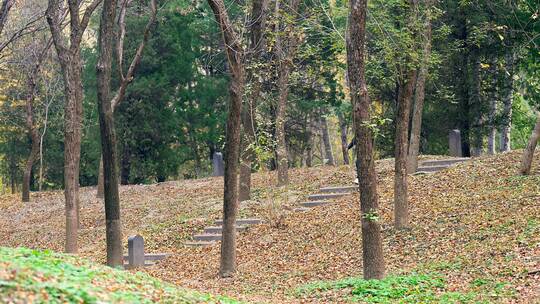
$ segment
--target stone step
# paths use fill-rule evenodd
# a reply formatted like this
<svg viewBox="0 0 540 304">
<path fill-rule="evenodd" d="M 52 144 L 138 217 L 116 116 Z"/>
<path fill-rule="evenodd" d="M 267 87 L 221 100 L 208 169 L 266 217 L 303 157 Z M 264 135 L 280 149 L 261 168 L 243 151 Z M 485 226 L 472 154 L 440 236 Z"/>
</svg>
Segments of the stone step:
<svg viewBox="0 0 540 304">
<path fill-rule="evenodd" d="M 213 241 L 191 241 L 189 242 L 185 242 L 184 245 L 188 247 L 202 247 L 211 246 L 217 244 L 217 242 Z"/>
<path fill-rule="evenodd" d="M 221 234 L 222 232 L 222 226 L 208 226 L 210 227 L 205 227 L 203 233 L 206 234 Z M 246 230 L 248 227 L 244 225 L 245 226 L 241 226 L 237 225 L 236 227 L 236 231 L 240 232 Z"/>
<path fill-rule="evenodd" d="M 337 186 L 335 187 L 324 187 L 320 189 L 320 192 L 323 193 L 349 193 L 360 190 L 358 186 Z"/>
<path fill-rule="evenodd" d="M 319 194 L 309 195 L 308 199 L 311 201 L 318 201 L 325 200 L 329 200 L 345 196 L 346 195 L 350 193 L 326 193 L 324 194 Z"/>
<path fill-rule="evenodd" d="M 307 201 L 309 202 L 304 202 L 300 204 L 304 207 L 310 208 L 325 205 L 331 203 L 330 201 Z"/>
<path fill-rule="evenodd" d="M 426 166 L 418 167 L 417 172 L 437 172 L 445 169 L 449 167 L 449 166 L 440 165 L 438 166 Z"/>
<path fill-rule="evenodd" d="M 152 266 L 156 264 L 155 261 L 145 261 L 144 266 L 144 267 L 148 267 Z M 124 265 L 124 269 L 132 269 L 135 268 L 131 266 L 128 262 L 124 262 L 123 267 Z"/>
<path fill-rule="evenodd" d="M 193 236 L 193 240 L 196 241 L 221 241 L 222 237 L 222 234 L 210 234 L 204 233 L 202 234 L 197 234 Z"/>
<path fill-rule="evenodd" d="M 420 163 L 422 167 L 427 166 L 448 166 L 453 165 L 457 163 L 464 162 L 470 160 L 470 158 L 457 158 L 453 159 L 449 159 L 433 160 L 424 161 L 420 162 Z"/>
<path fill-rule="evenodd" d="M 310 208 L 306 207 L 296 207 L 298 208 L 294 208 L 293 211 L 296 212 L 305 212 L 310 210 Z"/>
<path fill-rule="evenodd" d="M 254 225 L 263 223 L 263 221 L 262 219 L 254 218 L 245 218 L 241 219 L 237 219 L 236 222 L 237 225 L 243 225 L 241 226 L 248 225 Z M 221 218 L 220 220 L 216 220 L 214 223 L 215 225 L 220 226 L 223 224 L 223 220 Z"/>
<path fill-rule="evenodd" d="M 162 260 L 166 258 L 172 254 L 169 253 L 153 253 L 149 254 L 145 254 L 145 261 L 157 261 Z M 128 255 L 124 255 L 123 257 L 124 261 L 128 261 L 129 260 L 129 256 Z"/>
</svg>

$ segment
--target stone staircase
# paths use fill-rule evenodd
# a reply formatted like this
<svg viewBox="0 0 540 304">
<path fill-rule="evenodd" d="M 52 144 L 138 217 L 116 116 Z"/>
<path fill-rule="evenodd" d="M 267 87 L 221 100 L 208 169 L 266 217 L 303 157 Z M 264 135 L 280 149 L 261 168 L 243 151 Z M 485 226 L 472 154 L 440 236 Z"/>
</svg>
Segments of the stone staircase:
<svg viewBox="0 0 540 304">
<path fill-rule="evenodd" d="M 193 240 L 185 243 L 186 246 L 191 247 L 199 247 L 210 246 L 215 244 L 221 241 L 222 237 L 222 228 L 223 220 L 220 219 L 215 221 L 212 226 L 208 226 L 204 228 L 203 232 L 198 234 L 193 235 Z M 242 218 L 236 220 L 236 230 L 238 233 L 246 231 L 250 226 L 259 224 L 263 223 L 263 220 L 258 218 Z"/>
<path fill-rule="evenodd" d="M 308 196 L 308 201 L 300 203 L 301 207 L 294 209 L 294 211 L 300 212 L 309 210 L 311 208 L 328 204 L 332 203 L 332 200 L 348 195 L 358 190 L 358 186 L 354 185 L 355 186 L 348 186 L 326 187 L 320 188 L 319 193 Z"/>
<path fill-rule="evenodd" d="M 438 172 L 458 163 L 464 162 L 470 160 L 470 158 L 452 158 L 452 159 L 430 160 L 425 161 L 421 161 L 415 174 L 428 174 Z"/>
</svg>

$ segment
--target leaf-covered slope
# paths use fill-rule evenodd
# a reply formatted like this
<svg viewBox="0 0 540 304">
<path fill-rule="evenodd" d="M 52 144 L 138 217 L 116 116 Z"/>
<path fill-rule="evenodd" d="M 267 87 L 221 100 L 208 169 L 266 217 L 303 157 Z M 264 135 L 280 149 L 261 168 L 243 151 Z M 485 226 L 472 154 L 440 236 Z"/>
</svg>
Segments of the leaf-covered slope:
<svg viewBox="0 0 540 304">
<path fill-rule="evenodd" d="M 49 251 L 41 251 L 24 248 L 10 248 L 0 247 L 0 303 L 7 303 L 237 303 L 230 299 L 216 297 L 176 287 L 142 273 L 131 273 L 93 264 L 88 261 L 70 255 L 60 254 Z"/>
</svg>

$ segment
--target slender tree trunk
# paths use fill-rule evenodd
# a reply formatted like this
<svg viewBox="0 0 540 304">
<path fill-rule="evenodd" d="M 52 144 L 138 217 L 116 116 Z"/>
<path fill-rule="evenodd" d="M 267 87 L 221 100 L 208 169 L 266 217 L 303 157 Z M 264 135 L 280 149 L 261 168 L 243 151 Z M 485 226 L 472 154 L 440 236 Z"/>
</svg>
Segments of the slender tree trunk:
<svg viewBox="0 0 540 304">
<path fill-rule="evenodd" d="M 495 62 L 491 62 L 489 70 L 489 77 L 492 77 L 491 86 L 489 90 L 489 111 L 488 115 L 489 123 L 488 140 L 488 144 L 487 151 L 490 156 L 496 154 L 496 139 L 497 129 L 495 123 L 496 114 L 497 110 L 497 91 L 496 86 L 497 88 L 496 73 L 496 67 Z"/>
<path fill-rule="evenodd" d="M 367 8 L 367 0 L 349 0 L 349 24 L 347 40 L 347 53 L 348 73 L 351 99 L 353 106 L 353 123 L 355 136 L 358 140 L 357 145 L 357 168 L 360 194 L 362 230 L 363 272 L 365 279 L 383 279 L 385 272 L 382 238 L 379 221 L 377 182 L 373 152 L 373 137 L 371 129 L 366 125 L 370 123 L 370 101 L 365 80 L 365 28 Z"/>
<path fill-rule="evenodd" d="M 340 126 L 340 130 L 341 148 L 343 157 L 343 161 L 345 165 L 349 165 L 350 164 L 350 160 L 348 150 L 348 142 L 347 137 L 348 129 L 347 122 L 343 114 L 344 113 L 338 112 L 338 117 Z"/>
<path fill-rule="evenodd" d="M 479 50 L 475 49 L 471 54 L 471 65 L 470 99 L 470 103 L 474 111 L 474 121 L 473 146 L 473 156 L 480 156 L 483 151 L 483 132 L 482 127 L 484 123 L 483 107 L 482 103 L 481 92 L 481 81 L 480 70 L 481 66 Z"/>
<path fill-rule="evenodd" d="M 39 191 L 42 191 L 43 187 L 43 148 L 44 138 L 46 134 L 48 126 L 48 117 L 49 109 L 51 101 L 48 101 L 45 107 L 45 114 L 43 130 L 40 137 L 39 148 L 40 169 L 39 172 Z"/>
<path fill-rule="evenodd" d="M 25 169 L 23 174 L 22 197 L 23 202 L 30 202 L 30 182 L 33 166 L 39 151 L 39 136 L 38 131 L 34 123 L 33 104 L 37 88 L 36 80 L 39 69 L 40 61 L 36 65 L 36 66 L 29 76 L 27 87 L 28 90 L 26 98 L 26 126 L 27 126 L 31 141 L 31 150 L 26 163 Z M 40 57 L 38 60 L 41 61 Z"/>
<path fill-rule="evenodd" d="M 111 69 L 112 63 L 114 29 L 116 14 L 117 0 L 104 0 L 102 13 L 100 22 L 98 46 L 99 54 L 96 68 L 97 74 L 97 87 L 98 107 L 100 126 L 104 179 L 104 192 L 106 228 L 107 252 L 107 265 L 112 267 L 123 266 L 122 230 L 120 216 L 120 203 L 118 185 L 118 163 L 116 144 L 117 144 L 114 123 L 113 113 L 110 96 Z"/>
<path fill-rule="evenodd" d="M 104 175 L 103 160 L 103 156 L 101 153 L 98 171 L 98 177 L 97 194 L 97 198 L 102 199 L 104 198 Z"/>
<path fill-rule="evenodd" d="M 408 201 L 407 178 L 407 162 L 408 140 L 408 130 L 411 104 L 416 76 L 416 70 L 410 70 L 405 77 L 400 85 L 398 100 L 398 106 L 396 122 L 395 149 L 395 174 L 394 193 L 395 215 L 395 227 L 399 229 L 408 228 Z"/>
<path fill-rule="evenodd" d="M 15 1 L 13 0 L 2 0 L 2 5 L 0 9 L 0 35 L 2 34 L 3 30 L 8 18 L 9 12 L 11 9 Z"/>
<path fill-rule="evenodd" d="M 538 140 L 540 137 L 540 111 L 537 115 L 537 118 L 534 130 L 533 130 L 531 135 L 527 146 L 523 153 L 519 174 L 524 175 L 529 175 L 531 170 L 532 162 L 534 156 L 534 152 L 536 148 Z"/>
<path fill-rule="evenodd" d="M 418 78 L 416 82 L 415 95 L 415 100 L 412 115 L 412 120 L 408 152 L 407 169 L 408 173 L 414 173 L 418 167 L 418 158 L 420 147 L 421 131 L 423 112 L 425 97 L 425 85 L 427 77 L 429 74 L 429 68 L 431 53 L 431 47 L 432 31 L 431 20 L 432 0 L 425 0 L 426 17 L 424 24 L 425 28 L 423 40 L 423 50 L 421 67 L 418 73 Z"/>
<path fill-rule="evenodd" d="M 278 181 L 278 186 L 288 185 L 289 181 L 288 172 L 288 162 L 287 145 L 285 135 L 285 128 L 286 112 L 289 89 L 289 79 L 293 63 L 293 59 L 296 47 L 296 37 L 293 35 L 294 21 L 290 21 L 283 25 L 283 32 L 279 25 L 275 28 L 281 31 L 278 34 L 276 38 L 276 46 L 278 61 L 278 104 L 276 116 L 277 161 Z M 295 21 L 299 4 L 299 0 L 291 0 L 288 4 L 288 12 L 293 16 Z M 279 0 L 276 0 L 276 13 L 279 14 L 281 9 Z M 280 37 L 285 33 L 287 37 Z"/>
<path fill-rule="evenodd" d="M 306 134 L 307 139 L 306 156 L 305 160 L 307 168 L 308 167 L 312 167 L 313 165 L 313 146 L 315 142 L 314 141 L 314 120 L 313 115 L 310 115 L 309 120 L 306 131 L 307 135 Z"/>
<path fill-rule="evenodd" d="M 220 27 L 232 77 L 229 90 L 231 97 L 227 121 L 226 143 L 225 150 L 224 202 L 223 207 L 223 223 L 221 249 L 220 270 L 220 276 L 224 278 L 233 276 L 236 271 L 236 218 L 238 210 L 238 171 L 239 167 L 241 114 L 242 108 L 242 98 L 244 91 L 244 52 L 236 32 L 235 33 L 228 16 L 223 0 L 207 0 L 214 13 L 215 18 Z"/>
<path fill-rule="evenodd" d="M 333 154 L 333 151 L 328 128 L 328 123 L 326 118 L 323 114 L 322 116 L 321 114 L 320 125 L 324 147 L 325 154 L 327 161 L 328 159 L 327 165 L 334 166 L 335 166 L 335 162 Z"/>
<path fill-rule="evenodd" d="M 505 89 L 505 95 L 503 101 L 503 109 L 502 118 L 503 124 L 501 132 L 501 151 L 506 152 L 511 150 L 511 142 L 512 108 L 513 95 L 514 81 L 514 66 L 515 56 L 512 50 L 508 50 L 505 57 L 506 70 Z"/>
</svg>

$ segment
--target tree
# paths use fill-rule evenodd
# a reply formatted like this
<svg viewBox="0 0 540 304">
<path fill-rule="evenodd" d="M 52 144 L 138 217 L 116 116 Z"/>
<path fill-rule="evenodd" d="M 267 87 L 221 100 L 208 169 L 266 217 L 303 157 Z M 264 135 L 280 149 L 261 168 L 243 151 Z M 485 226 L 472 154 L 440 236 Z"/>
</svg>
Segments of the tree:
<svg viewBox="0 0 540 304">
<path fill-rule="evenodd" d="M 150 29 L 156 18 L 156 5 L 155 0 L 150 1 L 151 15 L 143 34 L 143 38 L 129 67 L 126 76 L 122 68 L 124 50 L 123 46 L 125 34 L 125 17 L 128 4 L 127 0 L 122 3 L 119 18 L 120 33 L 116 42 L 118 59 L 118 66 L 120 78 L 120 88 L 111 100 L 111 76 L 113 52 L 113 39 L 115 35 L 115 25 L 117 0 L 104 0 L 100 24 L 98 45 L 99 55 L 96 67 L 97 75 L 97 94 L 101 136 L 103 167 L 107 250 L 107 264 L 112 267 L 123 265 L 122 242 L 122 231 L 120 215 L 120 203 L 118 187 L 118 161 L 116 145 L 117 144 L 113 113 L 118 104 L 123 100 L 128 84 L 132 81 L 134 72 L 141 59 L 145 44 L 148 39 Z"/>
<path fill-rule="evenodd" d="M 288 22 L 284 21 L 276 26 L 277 34 L 275 44 L 278 68 L 278 79 L 277 83 L 278 89 L 278 103 L 276 113 L 276 149 L 278 186 L 283 186 L 289 184 L 288 171 L 288 160 L 287 147 L 285 135 L 285 125 L 287 102 L 289 91 L 289 79 L 293 63 L 294 56 L 297 43 L 297 38 L 294 31 L 294 22 Z M 289 0 L 286 13 L 291 15 L 294 21 L 299 5 L 299 0 Z M 282 9 L 280 6 L 280 0 L 276 0 L 276 14 L 279 14 Z"/>
<path fill-rule="evenodd" d="M 365 79 L 365 50 L 366 28 L 367 0 L 349 0 L 349 23 L 347 41 L 347 54 L 348 72 L 351 100 L 353 107 L 353 126 L 355 135 L 357 139 L 357 168 L 359 183 L 361 209 L 362 233 L 363 271 L 365 279 L 380 279 L 384 277 L 385 271 L 381 231 L 378 221 L 378 207 L 377 178 L 375 169 L 373 149 L 373 131 L 370 126 L 371 114 L 370 116 L 371 101 L 369 96 Z"/>
<path fill-rule="evenodd" d="M 432 0 L 424 0 L 425 13 L 423 38 L 423 48 L 421 64 L 416 82 L 414 105 L 413 107 L 411 128 L 408 151 L 407 169 L 408 173 L 414 173 L 418 167 L 418 157 L 420 145 L 420 136 L 422 123 L 422 119 L 425 97 L 425 85 L 429 70 L 430 59 L 431 55 L 432 24 Z"/>
<path fill-rule="evenodd" d="M 49 50 L 53 40 L 49 40 L 36 55 L 34 66 L 31 69 L 27 77 L 27 81 L 26 106 L 25 105 L 26 113 L 26 123 L 31 143 L 31 148 L 23 175 L 22 196 L 22 202 L 30 202 L 30 182 L 32 169 L 37 156 L 40 151 L 40 137 L 37 126 L 35 125 L 34 118 L 34 101 L 38 87 L 37 86 L 37 81 L 43 60 L 44 60 Z"/>
<path fill-rule="evenodd" d="M 80 10 L 81 2 L 74 0 L 68 0 L 69 24 L 70 34 L 68 40 L 64 35 L 62 21 L 64 17 L 63 3 L 58 0 L 49 0 L 46 12 L 47 19 L 63 75 L 65 100 L 64 109 L 64 187 L 66 218 L 66 239 L 65 250 L 69 253 L 74 253 L 78 251 L 77 241 L 79 221 L 79 184 L 81 137 L 83 90 L 81 74 L 82 70 L 82 64 L 80 55 L 82 38 L 90 20 L 92 14 L 102 0 L 93 0 L 86 8 L 81 19 Z"/>
<path fill-rule="evenodd" d="M 244 90 L 244 51 L 237 34 L 233 29 L 223 0 L 207 0 L 214 13 L 217 22 L 222 32 L 223 42 L 229 65 L 232 77 L 229 90 L 231 96 L 227 121 L 226 133 L 224 191 L 223 216 L 223 222 L 221 248 L 220 271 L 220 276 L 224 278 L 233 276 L 236 271 L 236 218 L 238 210 L 238 178 L 240 135 L 240 119 L 242 108 L 242 101 Z"/>
<path fill-rule="evenodd" d="M 266 26 L 268 4 L 269 0 L 254 0 L 252 4 L 250 34 L 250 54 L 247 59 L 250 65 L 247 77 L 248 81 L 252 84 L 251 93 L 248 98 L 248 102 L 244 104 L 241 114 L 243 130 L 241 160 L 239 194 L 239 201 L 250 200 L 251 184 L 251 177 L 252 163 L 255 159 L 255 153 L 253 145 L 256 145 L 256 126 L 255 113 L 262 88 L 262 75 L 258 74 L 257 67 L 266 48 L 266 41 L 264 37 Z"/>
</svg>

